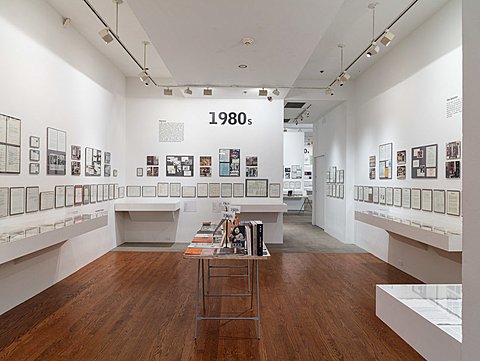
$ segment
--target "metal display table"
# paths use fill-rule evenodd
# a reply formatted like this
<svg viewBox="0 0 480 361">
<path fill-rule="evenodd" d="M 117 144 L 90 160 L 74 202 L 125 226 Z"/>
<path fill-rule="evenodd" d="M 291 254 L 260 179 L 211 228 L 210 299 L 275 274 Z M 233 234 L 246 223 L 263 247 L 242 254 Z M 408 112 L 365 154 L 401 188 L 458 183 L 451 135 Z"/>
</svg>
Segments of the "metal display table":
<svg viewBox="0 0 480 361">
<path fill-rule="evenodd" d="M 257 332 L 258 340 L 260 337 L 260 327 L 261 323 L 260 308 L 259 281 L 259 261 L 270 260 L 270 253 L 264 244 L 263 252 L 263 256 L 243 255 L 237 255 L 231 254 L 227 255 L 217 254 L 212 250 L 220 249 L 220 244 L 212 244 L 207 248 L 208 252 L 197 254 L 188 254 L 188 250 L 191 248 L 201 249 L 196 244 L 192 243 L 184 254 L 184 258 L 197 260 L 197 272 L 195 322 L 195 330 L 194 334 L 196 339 L 198 335 L 198 321 L 205 320 L 246 320 L 257 321 Z M 211 297 L 250 297 L 250 306 L 253 310 L 253 301 L 254 295 L 256 300 L 256 316 L 250 317 L 226 317 L 219 315 L 214 316 L 210 315 L 206 316 L 206 298 Z M 246 277 L 248 280 L 248 291 L 244 293 L 209 293 L 210 278 L 215 277 Z M 233 268 L 246 270 L 246 273 L 237 275 L 212 275 L 211 270 L 219 268 Z M 211 260 L 228 260 L 233 261 L 243 260 L 248 263 L 244 266 L 234 265 L 211 265 Z M 200 293 L 201 288 L 203 314 L 199 314 Z M 207 262 L 207 289 L 205 289 L 205 259 Z"/>
</svg>

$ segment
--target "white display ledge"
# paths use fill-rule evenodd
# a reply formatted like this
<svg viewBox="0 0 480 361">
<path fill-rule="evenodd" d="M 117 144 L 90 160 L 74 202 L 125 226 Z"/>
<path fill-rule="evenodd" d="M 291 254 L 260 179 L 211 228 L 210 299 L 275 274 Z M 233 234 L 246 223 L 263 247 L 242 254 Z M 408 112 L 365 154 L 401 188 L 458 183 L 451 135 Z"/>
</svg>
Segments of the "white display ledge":
<svg viewBox="0 0 480 361">
<path fill-rule="evenodd" d="M 95 218 L 82 220 L 81 222 L 76 223 L 56 229 L 30 236 L 14 241 L 4 243 L 0 243 L 0 265 L 8 262 L 33 253 L 52 246 L 94 230 L 106 226 L 108 223 L 108 215 L 103 215 Z"/>
<path fill-rule="evenodd" d="M 387 232 L 397 234 L 416 241 L 444 250 L 450 252 L 462 252 L 462 235 L 445 232 L 441 233 L 433 230 L 422 228 L 419 224 L 416 226 L 411 224 L 413 222 L 404 223 L 400 220 L 390 219 L 384 216 L 381 216 L 369 211 L 367 212 L 355 211 L 355 220 L 386 230 Z"/>
<path fill-rule="evenodd" d="M 172 222 L 176 220 L 176 215 L 179 211 L 181 207 L 181 202 L 178 200 L 173 200 L 157 198 L 149 199 L 140 198 L 138 199 L 127 199 L 119 201 L 116 201 L 114 207 L 116 212 L 127 212 L 131 220 L 135 222 Z"/>
<path fill-rule="evenodd" d="M 251 204 L 245 203 L 247 204 L 233 204 L 230 206 L 235 207 L 240 207 L 240 213 L 282 213 L 287 212 L 288 207 L 287 204 L 283 203 L 279 204 Z"/>
<path fill-rule="evenodd" d="M 461 285 L 376 285 L 376 315 L 426 359 L 440 361 L 452 361 L 461 360 L 462 326 L 461 314 L 462 310 Z"/>
<path fill-rule="evenodd" d="M 140 200 L 124 200 L 115 202 L 115 211 L 132 212 L 174 212 L 180 210 L 181 205 L 181 201 L 175 201 L 161 200 L 157 198 L 153 200 L 138 199 Z"/>
</svg>

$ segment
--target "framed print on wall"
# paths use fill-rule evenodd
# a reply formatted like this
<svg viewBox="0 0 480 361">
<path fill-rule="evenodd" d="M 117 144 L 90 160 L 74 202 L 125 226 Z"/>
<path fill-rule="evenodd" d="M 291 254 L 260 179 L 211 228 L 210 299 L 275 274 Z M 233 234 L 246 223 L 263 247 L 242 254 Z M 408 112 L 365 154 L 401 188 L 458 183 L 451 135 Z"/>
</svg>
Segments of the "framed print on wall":
<svg viewBox="0 0 480 361">
<path fill-rule="evenodd" d="M 38 212 L 39 208 L 39 188 L 38 186 L 35 186 L 31 187 L 26 187 L 26 213 Z"/>
<path fill-rule="evenodd" d="M 411 178 L 437 178 L 437 164 L 438 144 L 432 144 L 430 145 L 413 147 L 412 149 Z"/>
<path fill-rule="evenodd" d="M 445 190 L 440 190 L 437 189 L 433 190 L 433 210 L 435 213 L 439 213 L 444 214 L 446 209 L 445 208 Z"/>
<path fill-rule="evenodd" d="M 55 186 L 55 208 L 61 208 L 65 207 L 65 186 Z"/>
<path fill-rule="evenodd" d="M 169 192 L 169 183 L 165 182 L 161 182 L 157 183 L 157 196 L 160 197 L 168 197 Z"/>
<path fill-rule="evenodd" d="M 170 197 L 172 197 L 179 198 L 181 195 L 181 183 L 170 183 Z"/>
<path fill-rule="evenodd" d="M 29 144 L 31 148 L 36 148 L 36 149 L 40 148 L 40 137 L 36 136 L 30 136 L 29 140 Z"/>
<path fill-rule="evenodd" d="M 240 177 L 240 149 L 219 149 L 219 175 L 222 177 Z"/>
<path fill-rule="evenodd" d="M 209 183 L 209 198 L 219 198 L 220 196 L 220 183 Z"/>
<path fill-rule="evenodd" d="M 182 189 L 182 198 L 195 198 L 196 196 L 196 187 L 194 186 L 183 186 Z"/>
<path fill-rule="evenodd" d="M 24 213 L 25 199 L 25 188 L 23 187 L 11 187 L 10 190 L 10 201 L 9 203 L 10 207 L 9 212 L 10 216 L 22 214 Z"/>
<path fill-rule="evenodd" d="M 234 183 L 233 186 L 233 197 L 236 198 L 243 198 L 244 196 L 244 184 L 242 183 Z"/>
<path fill-rule="evenodd" d="M 65 207 L 70 207 L 74 206 L 74 202 L 75 190 L 73 185 L 69 185 L 65 186 Z"/>
<path fill-rule="evenodd" d="M 61 130 L 49 127 L 47 127 L 47 174 L 52 175 L 66 175 L 66 139 L 67 135 L 66 131 Z"/>
<path fill-rule="evenodd" d="M 460 191 L 456 190 L 447 190 L 446 195 L 446 210 L 448 215 L 459 216 L 460 216 L 461 212 L 461 203 L 460 205 L 461 199 L 461 195 Z"/>
<path fill-rule="evenodd" d="M 194 177 L 194 156 L 166 155 L 166 176 L 171 177 Z"/>
<path fill-rule="evenodd" d="M 197 183 L 197 197 L 200 198 L 208 198 L 208 183 Z"/>
<path fill-rule="evenodd" d="M 379 145 L 379 179 L 392 179 L 392 163 L 393 143 L 387 143 Z"/>
</svg>

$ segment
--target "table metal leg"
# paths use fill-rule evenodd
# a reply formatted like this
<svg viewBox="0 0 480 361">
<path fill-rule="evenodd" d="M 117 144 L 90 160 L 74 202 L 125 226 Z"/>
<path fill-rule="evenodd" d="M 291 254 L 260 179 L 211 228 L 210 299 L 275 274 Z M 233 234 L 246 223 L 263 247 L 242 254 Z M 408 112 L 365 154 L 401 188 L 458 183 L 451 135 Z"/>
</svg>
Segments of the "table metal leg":
<svg viewBox="0 0 480 361">
<path fill-rule="evenodd" d="M 258 339 L 260 339 L 260 328 L 261 324 L 260 309 L 260 297 L 259 292 L 260 294 L 259 287 L 259 263 L 258 261 L 254 261 L 254 262 L 256 265 L 256 289 L 257 307 L 258 327 Z"/>
<path fill-rule="evenodd" d="M 210 284 L 211 270 L 210 259 L 208 259 L 207 262 L 207 294 L 209 294 Z"/>
<path fill-rule="evenodd" d="M 199 318 L 198 312 L 199 294 L 200 274 L 200 260 L 198 260 L 197 271 L 197 277 L 196 292 L 195 317 L 194 337 L 196 340 L 198 333 L 198 316 Z"/>
<path fill-rule="evenodd" d="M 252 292 L 251 287 L 250 270 L 251 272 L 250 266 L 250 262 L 251 261 L 247 260 L 247 270 L 248 286 L 248 292 L 250 293 Z"/>
<path fill-rule="evenodd" d="M 203 258 L 201 262 L 202 274 L 202 300 L 203 310 L 203 314 L 205 314 L 205 308 L 206 310 L 205 301 L 205 285 L 204 268 L 204 261 Z"/>
</svg>

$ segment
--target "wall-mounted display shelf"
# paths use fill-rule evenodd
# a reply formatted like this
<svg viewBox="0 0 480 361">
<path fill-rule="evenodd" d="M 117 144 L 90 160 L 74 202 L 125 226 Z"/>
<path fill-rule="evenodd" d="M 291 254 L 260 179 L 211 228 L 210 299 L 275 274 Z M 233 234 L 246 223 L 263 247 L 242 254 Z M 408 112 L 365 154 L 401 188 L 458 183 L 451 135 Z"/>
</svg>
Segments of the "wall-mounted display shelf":
<svg viewBox="0 0 480 361">
<path fill-rule="evenodd" d="M 154 222 L 163 221 L 175 221 L 175 214 L 178 213 L 181 207 L 181 201 L 177 200 L 161 199 L 145 199 L 141 198 L 139 199 L 128 199 L 117 201 L 115 203 L 115 212 L 127 212 L 132 221 Z"/>
<path fill-rule="evenodd" d="M 386 212 L 374 211 L 355 211 L 355 220 L 383 229 L 388 232 L 396 234 L 449 252 L 462 252 L 462 236 L 460 232 L 450 230 L 443 227 L 439 227 L 413 220 L 396 217 Z"/>
<path fill-rule="evenodd" d="M 420 284 L 416 285 L 376 285 L 376 315 L 409 344 L 427 360 L 448 361 L 461 360 L 462 328 L 462 288 L 461 284 L 447 285 Z"/>
<path fill-rule="evenodd" d="M 66 241 L 73 238 L 108 225 L 108 215 L 105 211 L 94 214 L 85 214 L 59 220 L 55 222 L 26 228 L 19 230 L 1 234 L 0 237 L 0 264 L 6 263 L 24 256 Z"/>
</svg>

